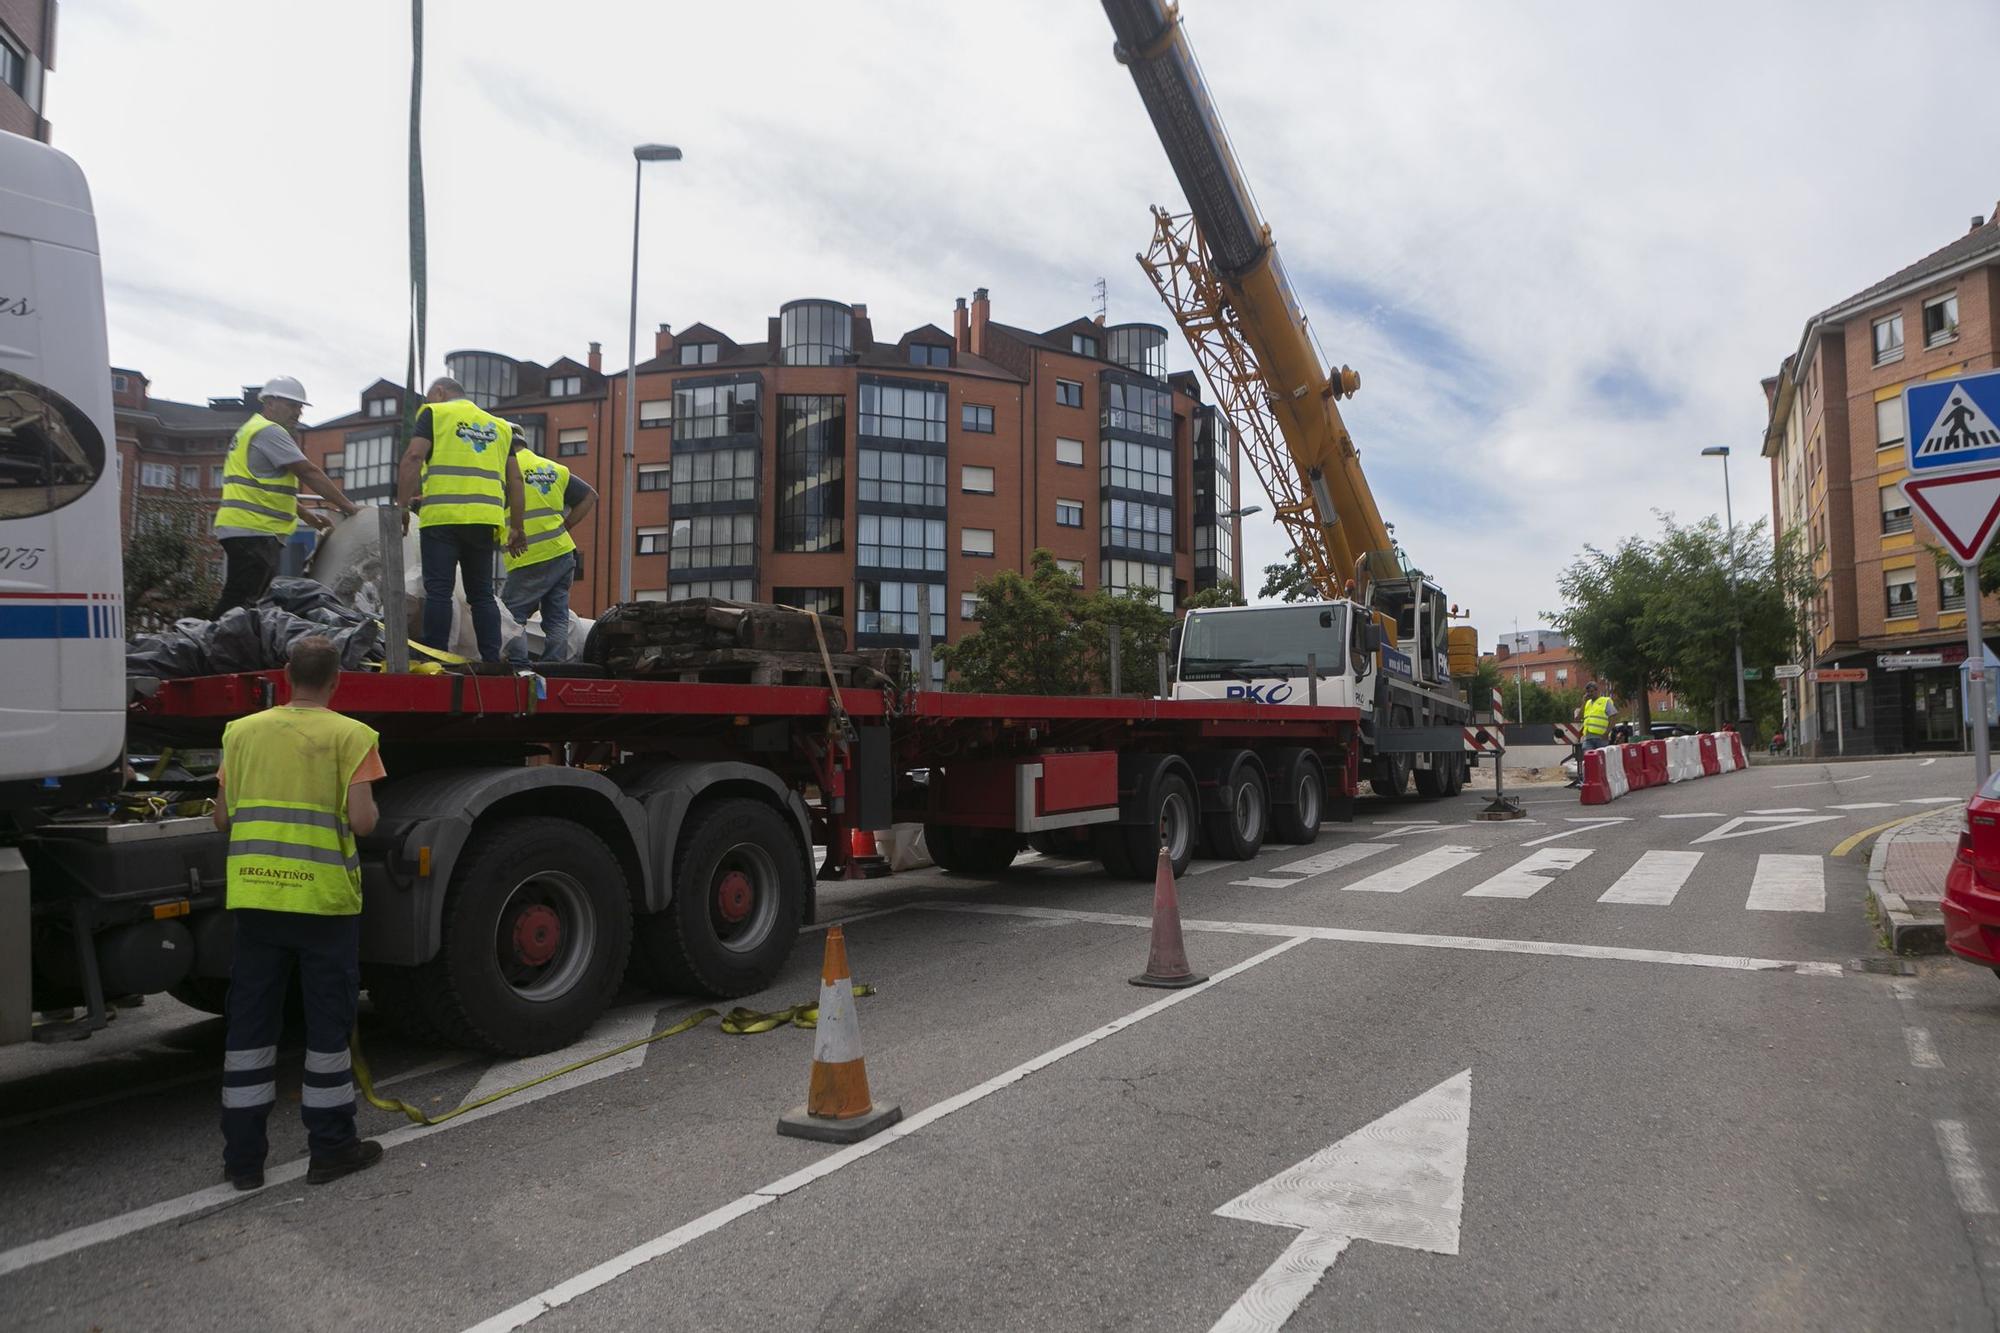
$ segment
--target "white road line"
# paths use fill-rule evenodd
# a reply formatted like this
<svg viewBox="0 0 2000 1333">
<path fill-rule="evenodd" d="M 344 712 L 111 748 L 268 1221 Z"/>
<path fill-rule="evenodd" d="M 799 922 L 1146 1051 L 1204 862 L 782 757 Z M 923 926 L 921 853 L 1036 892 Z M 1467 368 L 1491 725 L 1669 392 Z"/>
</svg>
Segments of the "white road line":
<svg viewBox="0 0 2000 1333">
<path fill-rule="evenodd" d="M 1436 825 L 1441 821 L 1425 819 L 1376 819 L 1369 821 L 1372 825 L 1389 826 L 1403 826 Z"/>
<path fill-rule="evenodd" d="M 1720 818 L 1724 817 L 1721 812 L 1690 812 L 1682 813 L 1661 814 L 1656 817 L 1664 819 L 1697 819 Z"/>
<path fill-rule="evenodd" d="M 1963 1122 L 1952 1120 L 1934 1121 L 1934 1130 L 1951 1186 L 1962 1212 L 1971 1215 L 1991 1215 L 1999 1211 L 1988 1188 L 1975 1151 L 1971 1144 Z"/>
<path fill-rule="evenodd" d="M 845 926 L 861 921 L 888 915 L 906 910 L 904 904 L 890 907 L 861 912 L 829 920 L 801 926 L 801 933 L 826 930 L 835 925 Z"/>
<path fill-rule="evenodd" d="M 1748 810 L 1744 813 L 1756 815 L 1777 815 L 1808 814 L 1813 813 L 1812 808 L 1798 807 L 1786 807 Z"/>
<path fill-rule="evenodd" d="M 1928 758 L 1921 761 L 1918 766 L 1923 767 L 1931 766 L 1937 762 L 1936 757 Z"/>
<path fill-rule="evenodd" d="M 1773 790 L 1823 785 L 1832 785 L 1862 781 L 1872 777 L 1871 773 L 1852 777 L 1840 778 L 1801 783 L 1781 784 L 1773 784 Z"/>
<path fill-rule="evenodd" d="M 1401 893 L 1480 855 L 1476 848 L 1448 845 L 1433 849 L 1394 866 L 1388 867 L 1352 884 L 1344 886 L 1344 891 L 1388 893 Z"/>
<path fill-rule="evenodd" d="M 1288 887 L 1292 884 L 1354 863 L 1381 852 L 1394 849 L 1399 845 L 1386 843 L 1352 843 L 1272 868 L 1267 875 L 1231 882 L 1233 886 L 1265 888 Z M 1279 875 L 1293 876 L 1288 879 L 1278 879 Z"/>
<path fill-rule="evenodd" d="M 1582 836 L 1619 823 L 1630 822 L 1630 817 L 1566 817 L 1566 822 L 1578 826 L 1520 843 L 1520 847 L 1525 848 L 1572 837 Z"/>
<path fill-rule="evenodd" d="M 1523 899 L 1534 896 L 1554 878 L 1588 858 L 1592 849 L 1547 847 L 1533 853 L 1480 883 L 1462 896 Z"/>
<path fill-rule="evenodd" d="M 1966 798 L 1958 796 L 1931 796 L 1929 797 L 1913 798 L 1903 801 L 1904 804 L 1925 805 L 1956 803 L 1962 802 Z"/>
<path fill-rule="evenodd" d="M 1241 863 L 1231 860 L 1192 860 L 1187 869 L 1180 878 L 1184 879 L 1196 875 L 1205 874 L 1218 869 L 1239 865 Z"/>
<path fill-rule="evenodd" d="M 1893 808 L 1894 803 L 1888 802 L 1860 802 L 1858 803 L 1839 804 L 1829 805 L 1828 809 L 1847 811 L 1852 811 Z"/>
<path fill-rule="evenodd" d="M 1637 962 L 1745 971 L 1792 972 L 1799 975 L 1839 979 L 1846 974 L 1841 962 L 1796 961 L 1503 938 L 1435 935 L 1279 924 L 1183 919 L 1183 931 L 1304 938 L 1340 942 L 1480 952 L 1511 953 L 1596 960 Z M 913 905 L 922 910 L 998 915 L 1057 915 L 1092 923 L 1150 929 L 1151 916 L 994 904 L 927 902 Z"/>
<path fill-rule="evenodd" d="M 1905 1025 L 1903 1031 L 1910 1063 L 1915 1068 L 1941 1069 L 1944 1065 L 1926 1028 Z"/>
<path fill-rule="evenodd" d="M 1767 854 L 1759 856 L 1745 910 L 1755 911 L 1825 912 L 1825 859 L 1817 855 Z"/>
<path fill-rule="evenodd" d="M 1669 906 L 1704 855 L 1698 851 L 1652 850 L 1644 853 L 1597 901 L 1603 903 L 1660 906 Z"/>
<path fill-rule="evenodd" d="M 970 1089 L 938 1102 L 879 1134 L 831 1154 L 804 1169 L 781 1178 L 544 1291 L 468 1329 L 465 1333 L 498 1333 L 519 1328 L 555 1308 L 614 1281 L 649 1261 L 665 1256 L 747 1214 L 889 1146 L 1060 1061 L 1297 946 L 1303 939 L 1294 937 L 1219 972 L 1201 984 L 1171 994 L 1029 1060 Z"/>
</svg>

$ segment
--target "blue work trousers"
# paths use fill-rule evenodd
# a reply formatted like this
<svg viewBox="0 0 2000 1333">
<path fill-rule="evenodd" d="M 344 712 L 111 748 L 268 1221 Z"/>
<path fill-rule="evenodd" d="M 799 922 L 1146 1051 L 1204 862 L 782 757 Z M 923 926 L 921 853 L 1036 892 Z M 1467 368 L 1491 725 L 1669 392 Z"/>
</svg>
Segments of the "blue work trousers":
<svg viewBox="0 0 2000 1333">
<path fill-rule="evenodd" d="M 545 645 L 539 661 L 558 664 L 570 658 L 569 641 L 573 620 L 569 606 L 569 594 L 575 571 L 575 553 L 569 551 L 556 557 L 509 570 L 499 598 L 510 614 L 524 629 L 529 618 L 539 612 Z M 528 643 L 524 634 L 509 637 L 505 646 L 505 660 L 517 669 L 529 667 Z"/>
<path fill-rule="evenodd" d="M 420 553 L 425 594 L 422 643 L 442 651 L 449 651 L 455 577 L 462 583 L 472 622 L 480 660 L 491 662 L 501 661 L 501 628 L 499 606 L 495 598 L 494 567 L 499 548 L 495 529 L 489 525 L 468 524 L 464 525 L 427 525 L 420 528 Z"/>
</svg>

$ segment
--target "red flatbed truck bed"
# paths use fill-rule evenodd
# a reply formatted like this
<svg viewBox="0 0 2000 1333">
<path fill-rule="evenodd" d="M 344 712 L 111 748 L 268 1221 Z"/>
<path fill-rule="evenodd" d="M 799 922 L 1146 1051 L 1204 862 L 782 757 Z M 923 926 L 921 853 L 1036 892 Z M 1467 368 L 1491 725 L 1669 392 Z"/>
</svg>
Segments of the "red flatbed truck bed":
<svg viewBox="0 0 2000 1333">
<path fill-rule="evenodd" d="M 1324 816 L 1348 811 L 1360 783 L 1357 711 L 1236 701 L 888 692 L 808 686 L 690 683 L 570 676 L 343 674 L 332 703 L 378 730 L 389 777 L 376 785 L 381 824 L 362 844 L 364 981 L 379 1012 L 430 1038 L 519 1055 L 566 1045 L 598 1015 L 627 975 L 661 990 L 738 997 L 769 985 L 813 911 L 815 879 L 857 877 L 883 868 L 853 852 L 853 832 L 921 822 L 931 858 L 948 872 L 1000 875 L 1024 846 L 1100 860 L 1114 875 L 1149 880 L 1161 845 L 1182 869 L 1202 841 L 1212 856 L 1247 858 L 1266 840 L 1312 842 Z M 222 906 L 225 846 L 203 820 L 182 820 L 141 842 L 52 831 L 31 851 L 68 890 L 36 910 L 45 926 L 72 932 L 87 990 L 166 990 L 194 1003 L 219 1004 L 232 930 Z M 165 680 L 132 707 L 131 732 L 182 749 L 216 747 L 227 721 L 286 701 L 282 672 Z M 160 972 L 160 957 L 192 960 L 183 974 Z M 80 997 L 96 1013 L 102 993 Z"/>
</svg>

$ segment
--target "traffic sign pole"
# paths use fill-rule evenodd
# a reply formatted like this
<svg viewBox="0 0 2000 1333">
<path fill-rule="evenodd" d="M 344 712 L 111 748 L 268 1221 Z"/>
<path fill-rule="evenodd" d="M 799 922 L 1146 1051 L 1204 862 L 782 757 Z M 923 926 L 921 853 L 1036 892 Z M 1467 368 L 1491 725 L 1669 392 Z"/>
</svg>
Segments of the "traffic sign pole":
<svg viewBox="0 0 2000 1333">
<path fill-rule="evenodd" d="M 1966 622 L 1968 647 L 1966 701 L 1972 733 L 1976 786 L 1983 788 L 1991 773 L 1990 741 L 1987 723 L 1987 693 L 1991 685 L 1986 678 L 1982 615 L 1982 594 L 1979 587 L 1977 562 L 1962 565 L 1962 586 L 1966 591 Z"/>
</svg>

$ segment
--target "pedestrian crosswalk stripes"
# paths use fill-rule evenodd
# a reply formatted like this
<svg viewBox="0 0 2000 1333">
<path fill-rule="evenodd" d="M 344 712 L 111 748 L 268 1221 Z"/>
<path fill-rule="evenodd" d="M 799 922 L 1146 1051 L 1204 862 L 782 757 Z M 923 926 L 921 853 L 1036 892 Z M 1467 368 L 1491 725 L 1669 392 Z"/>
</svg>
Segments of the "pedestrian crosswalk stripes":
<svg viewBox="0 0 2000 1333">
<path fill-rule="evenodd" d="M 1322 874 L 1355 863 L 1375 854 L 1395 849 L 1391 843 L 1351 843 L 1276 867 L 1264 875 L 1231 882 L 1235 886 L 1266 888 L 1288 887 L 1302 879 Z"/>
<path fill-rule="evenodd" d="M 1525 898 L 1534 896 L 1555 877 L 1579 864 L 1592 854 L 1589 849 L 1544 847 L 1478 884 L 1463 896 L 1470 897 Z"/>
<path fill-rule="evenodd" d="M 1417 856 L 1387 868 L 1345 887 L 1347 891 L 1385 893 L 1401 893 L 1481 855 L 1479 848 L 1448 845 L 1433 848 Z"/>
<path fill-rule="evenodd" d="M 1745 904 L 1746 910 L 1802 912 L 1823 912 L 1825 908 L 1825 886 L 1824 859 L 1816 855 L 1766 854 L 1759 857 L 1749 896 Z"/>
<path fill-rule="evenodd" d="M 1704 853 L 1672 850 L 1648 850 L 1599 898 L 1598 902 L 1654 906 L 1669 906 L 1703 857 Z"/>
</svg>

